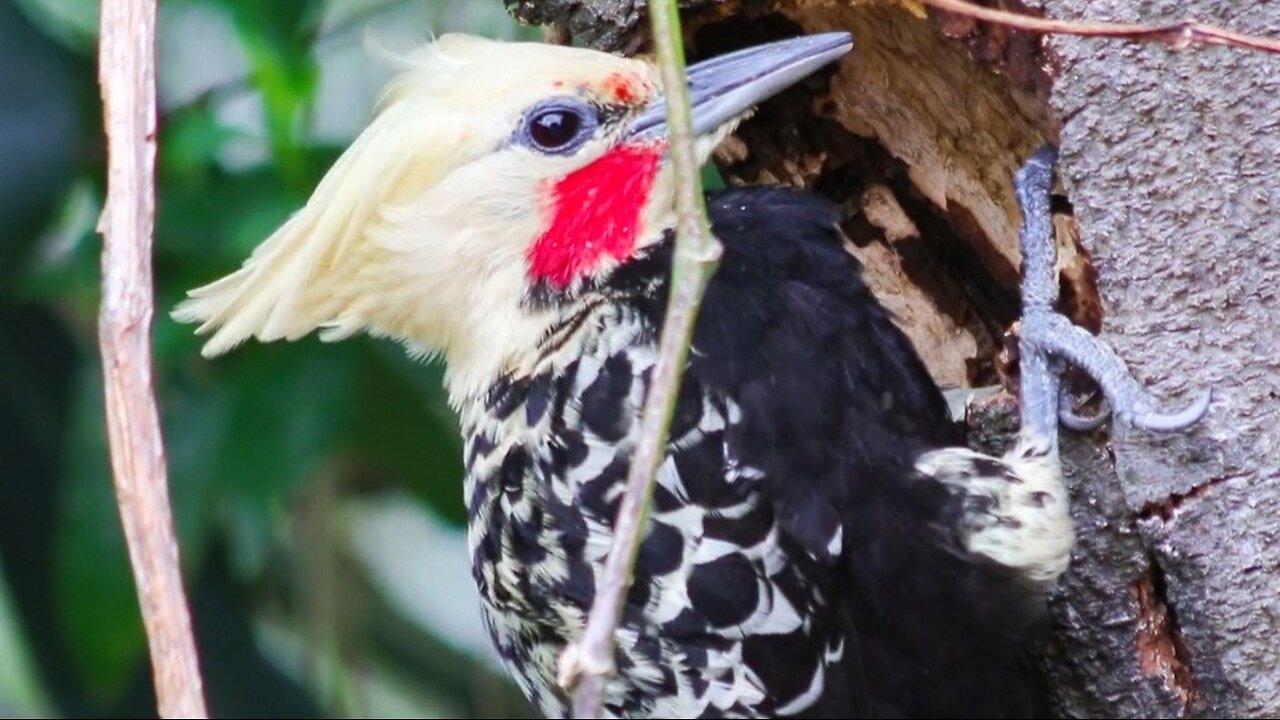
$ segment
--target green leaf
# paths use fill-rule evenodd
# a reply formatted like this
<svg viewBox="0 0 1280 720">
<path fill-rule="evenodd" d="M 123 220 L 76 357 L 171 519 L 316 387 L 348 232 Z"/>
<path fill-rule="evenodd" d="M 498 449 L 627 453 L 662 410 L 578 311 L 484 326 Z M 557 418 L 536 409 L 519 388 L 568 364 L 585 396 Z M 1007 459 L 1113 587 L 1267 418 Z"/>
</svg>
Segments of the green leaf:
<svg viewBox="0 0 1280 720">
<path fill-rule="evenodd" d="M 161 392 L 160 403 L 169 474 L 171 503 L 178 534 L 184 568 L 194 570 L 201 565 L 215 513 L 214 501 L 221 481 L 212 458 L 216 458 L 227 438 L 231 425 L 232 391 L 224 386 L 206 387 L 172 378 L 179 373 L 170 373 L 170 380 Z"/>
<path fill-rule="evenodd" d="M 228 428 L 217 454 L 211 459 L 218 482 L 218 504 L 225 516 L 237 572 L 248 578 L 258 577 L 292 494 L 301 484 L 323 470 L 335 467 L 345 446 L 343 439 L 351 425 L 358 355 L 354 345 L 325 346 L 314 340 L 288 345 L 250 346 L 224 359 L 214 382 L 231 389 Z"/>
<path fill-rule="evenodd" d="M 701 170 L 701 184 L 704 191 L 716 190 L 725 188 L 726 184 L 717 167 L 711 163 L 706 163 Z"/>
<path fill-rule="evenodd" d="M 428 504 L 440 515 L 457 524 L 464 523 L 462 445 L 456 419 L 448 407 L 442 387 L 442 368 L 438 362 L 429 364 L 408 358 L 400 346 L 385 340 L 361 340 L 367 348 L 356 409 L 357 419 L 352 427 L 351 448 L 364 467 L 379 471 L 390 484 L 408 489 Z"/>
<path fill-rule="evenodd" d="M 72 407 L 55 555 L 55 599 L 68 653 L 93 700 L 108 703 L 118 700 L 135 676 L 135 666 L 143 657 L 145 644 L 136 592 L 114 494 L 105 431 L 101 376 L 97 363 L 88 363 L 81 371 Z M 187 387 L 169 390 L 163 394 L 162 421 L 168 459 L 170 498 L 184 569 L 200 565 L 210 527 L 212 507 L 209 500 L 219 481 L 211 459 L 220 451 L 230 420 L 228 391 L 201 391 Z"/>
<path fill-rule="evenodd" d="M 95 51 L 99 20 L 98 0 L 16 0 L 18 6 L 34 24 L 47 34 L 71 49 L 85 55 L 90 55 Z"/>
<path fill-rule="evenodd" d="M 188 176 L 201 176 L 213 166 L 227 142 L 243 135 L 241 131 L 222 124 L 206 103 L 197 103 L 166 115 L 161 137 L 163 172 Z"/>
<path fill-rule="evenodd" d="M 101 244 L 95 228 L 102 209 L 100 187 L 83 175 L 70 187 L 38 239 L 35 251 L 29 261 L 19 268 L 16 293 L 21 299 L 56 303 L 82 327 L 92 326 L 98 307 Z"/>
<path fill-rule="evenodd" d="M 250 253 L 305 202 L 306 194 L 285 184 L 278 175 L 268 170 L 233 174 L 211 167 L 206 173 L 165 172 L 160 181 L 165 190 L 161 193 L 156 231 L 157 308 L 163 316 L 192 288 L 208 283 L 237 268 Z M 191 328 L 168 324 L 167 316 L 156 324 L 162 333 L 177 329 L 189 338 Z M 171 349 L 165 336 L 157 348 L 158 357 Z"/>
<path fill-rule="evenodd" d="M 133 677 L 146 645 L 121 525 L 116 508 L 104 433 L 102 387 L 97 366 L 83 367 L 71 413 L 71 426 L 65 455 L 67 462 L 60 511 L 60 526 L 55 549 L 55 602 L 67 652 L 90 695 L 96 702 L 109 703 L 117 700 Z"/>
<path fill-rule="evenodd" d="M 0 574 L 0 706 L 4 711 L 32 717 L 49 715 L 51 708 L 48 698 L 36 672 L 23 632 L 18 614 L 2 571 Z"/>
<path fill-rule="evenodd" d="M 261 94 L 266 112 L 268 136 L 276 164 L 285 177 L 294 183 L 304 186 L 308 183 L 309 168 L 304 150 L 310 119 L 309 115 L 318 82 L 318 72 L 311 47 L 323 8 L 323 3 L 307 0 L 219 0 L 219 4 L 228 9 L 250 66 L 255 86 Z"/>
</svg>

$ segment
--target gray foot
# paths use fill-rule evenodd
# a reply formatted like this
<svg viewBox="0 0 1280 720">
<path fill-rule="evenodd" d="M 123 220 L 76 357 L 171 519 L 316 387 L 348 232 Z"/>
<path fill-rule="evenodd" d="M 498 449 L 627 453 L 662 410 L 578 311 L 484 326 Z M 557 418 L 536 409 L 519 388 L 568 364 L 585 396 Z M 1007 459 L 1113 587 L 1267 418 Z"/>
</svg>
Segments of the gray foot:
<svg viewBox="0 0 1280 720">
<path fill-rule="evenodd" d="M 1180 431 L 1197 422 L 1207 410 L 1212 396 L 1208 390 L 1181 411 L 1163 412 L 1158 401 L 1145 390 L 1110 347 L 1054 310 L 1057 298 L 1056 255 L 1050 207 L 1051 176 L 1057 152 L 1049 144 L 1037 150 L 1015 177 L 1015 189 L 1024 220 L 1020 235 L 1023 262 L 1022 296 L 1023 310 L 1019 334 L 1020 374 L 1023 436 L 1055 448 L 1058 422 L 1073 430 L 1090 430 L 1099 426 L 1109 413 L 1088 417 L 1077 415 L 1061 386 L 1061 374 L 1067 364 L 1078 367 L 1093 379 L 1109 403 L 1111 416 L 1140 428 L 1165 432 Z"/>
</svg>

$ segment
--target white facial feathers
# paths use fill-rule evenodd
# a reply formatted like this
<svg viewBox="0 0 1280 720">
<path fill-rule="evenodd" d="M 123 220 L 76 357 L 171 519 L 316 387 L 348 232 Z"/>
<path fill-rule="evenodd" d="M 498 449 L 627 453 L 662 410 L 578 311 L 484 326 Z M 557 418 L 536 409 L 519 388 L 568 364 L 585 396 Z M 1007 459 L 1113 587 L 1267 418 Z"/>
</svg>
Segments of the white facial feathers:
<svg viewBox="0 0 1280 720">
<path fill-rule="evenodd" d="M 647 63 L 582 49 L 536 44 L 502 43 L 464 35 L 447 35 L 402 59 L 405 71 L 388 86 L 376 117 L 328 172 L 304 207 L 259 246 L 238 271 L 194 291 L 173 313 L 175 320 L 200 324 L 198 332 L 211 334 L 202 352 L 208 357 L 223 353 L 251 337 L 261 341 L 294 340 L 318 329 L 325 340 L 338 340 L 363 331 L 395 337 L 420 352 L 448 354 L 452 378 L 465 386 L 486 381 L 524 348 L 534 347 L 548 320 L 519 306 L 527 287 L 524 252 L 542 230 L 546 210 L 538 205 L 545 182 L 590 160 L 591 147 L 573 159 L 537 156 L 508 142 L 525 109 L 547 97 L 595 91 L 620 73 L 651 89 L 653 71 Z"/>
</svg>

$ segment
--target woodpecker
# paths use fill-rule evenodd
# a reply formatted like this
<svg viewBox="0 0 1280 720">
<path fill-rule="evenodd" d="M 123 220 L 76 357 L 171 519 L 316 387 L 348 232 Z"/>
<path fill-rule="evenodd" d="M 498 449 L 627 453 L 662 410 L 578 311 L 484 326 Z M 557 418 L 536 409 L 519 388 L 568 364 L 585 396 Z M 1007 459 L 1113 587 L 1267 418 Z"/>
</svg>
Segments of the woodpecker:
<svg viewBox="0 0 1280 720">
<path fill-rule="evenodd" d="M 910 343 L 863 283 L 858 262 L 844 250 L 834 206 L 798 190 L 742 187 L 708 195 L 709 218 L 725 253 L 705 295 L 631 587 L 617 632 L 616 673 L 606 687 L 605 712 L 610 717 L 820 716 L 833 717 L 1026 716 L 1044 711 L 1046 695 L 1027 653 L 1043 621 L 1045 592 L 1067 566 L 1074 536 L 1056 450 L 1059 418 L 1085 426 L 1064 401 L 1058 378 L 1067 361 L 1097 378 L 1118 419 L 1154 429 L 1177 430 L 1198 419 L 1206 403 L 1166 416 L 1104 345 L 1056 314 L 1048 198 L 1052 158 L 1046 149 L 1032 158 L 1016 182 L 1024 212 L 1025 298 L 1021 337 L 1023 427 L 1017 447 L 1001 459 L 964 449 L 938 389 Z M 465 435 L 465 488 L 472 567 L 489 633 L 502 659 L 531 701 L 550 717 L 568 713 L 569 692 L 557 682 L 557 658 L 580 635 L 600 577 L 661 333 L 673 247 L 672 172 L 667 157 L 665 104 L 654 65 L 590 50 L 447 35 L 409 56 L 370 124 L 333 166 L 304 207 L 254 251 L 239 271 L 191 293 L 174 315 L 211 334 L 203 353 L 216 356 L 247 340 L 294 340 L 314 331 L 332 342 L 363 332 L 397 339 L 416 356 L 444 359 L 447 389 Z M 688 69 L 697 150 L 703 160 L 757 103 L 848 52 L 850 36 L 832 33 L 775 42 L 697 63 Z"/>
</svg>

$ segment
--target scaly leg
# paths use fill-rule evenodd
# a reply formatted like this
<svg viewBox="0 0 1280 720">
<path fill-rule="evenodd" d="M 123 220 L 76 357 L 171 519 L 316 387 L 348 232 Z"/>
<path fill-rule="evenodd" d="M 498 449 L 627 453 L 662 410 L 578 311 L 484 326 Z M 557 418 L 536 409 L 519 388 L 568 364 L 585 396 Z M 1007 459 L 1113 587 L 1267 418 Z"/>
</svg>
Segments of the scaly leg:
<svg viewBox="0 0 1280 720">
<path fill-rule="evenodd" d="M 1137 381 L 1111 347 L 1053 310 L 1057 298 L 1056 253 L 1050 208 L 1050 195 L 1056 150 L 1048 144 L 1036 151 L 1015 177 L 1015 188 L 1023 219 L 1020 237 L 1023 260 L 1022 298 L 1023 310 L 1019 337 L 1022 444 L 1028 448 L 1056 454 L 1059 420 L 1070 429 L 1087 430 L 1098 426 L 1107 415 L 1091 418 L 1076 416 L 1060 382 L 1067 363 L 1079 367 L 1096 382 L 1109 403 L 1111 414 L 1117 419 L 1148 430 L 1169 432 L 1185 429 L 1196 422 L 1206 413 L 1212 394 L 1208 390 L 1187 407 L 1171 414 L 1160 411 L 1158 403 Z"/>
<path fill-rule="evenodd" d="M 1063 479 L 1058 452 L 1058 424 L 1083 431 L 1096 427 L 1108 416 L 1082 417 L 1076 414 L 1061 379 L 1068 365 L 1076 365 L 1097 383 L 1117 420 L 1150 430 L 1167 431 L 1182 430 L 1203 417 L 1209 402 L 1208 392 L 1181 412 L 1164 413 L 1107 345 L 1053 310 L 1057 298 L 1056 257 L 1050 208 L 1050 192 L 1055 152 L 1048 146 L 1036 152 L 1016 176 L 1015 186 L 1023 217 L 1021 240 L 1023 256 L 1023 313 L 1019 337 L 1021 425 L 1017 446 L 998 460 L 968 449 L 944 448 L 924 453 L 916 463 L 917 471 L 951 489 L 957 502 L 955 531 L 966 551 L 987 558 L 1014 571 L 1035 585 L 1046 586 L 1067 569 L 1075 536 L 1069 511 L 1069 495 Z"/>
</svg>

